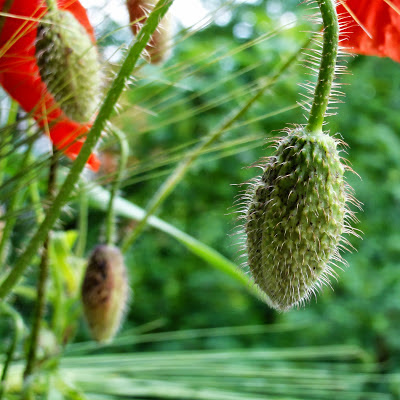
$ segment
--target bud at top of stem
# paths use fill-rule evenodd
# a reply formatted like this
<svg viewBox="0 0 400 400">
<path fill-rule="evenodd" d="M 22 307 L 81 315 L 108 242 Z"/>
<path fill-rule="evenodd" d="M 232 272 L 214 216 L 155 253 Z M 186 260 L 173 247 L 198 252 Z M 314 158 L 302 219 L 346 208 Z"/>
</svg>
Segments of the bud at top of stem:
<svg viewBox="0 0 400 400">
<path fill-rule="evenodd" d="M 342 240 L 342 233 L 352 233 L 351 229 L 346 223 L 346 217 L 352 216 L 346 205 L 346 201 L 354 201 L 346 189 L 344 178 L 345 167 L 342 162 L 337 149 L 338 141 L 328 135 L 321 133 L 310 133 L 301 128 L 289 132 L 288 136 L 278 141 L 276 153 L 262 165 L 263 171 L 262 175 L 256 179 L 250 190 L 246 218 L 245 229 L 247 237 L 248 263 L 255 282 L 269 297 L 273 306 L 280 310 L 286 310 L 305 301 L 325 283 L 329 283 L 328 277 L 334 273 L 329 264 L 334 260 L 341 260 L 338 249 Z"/>
</svg>

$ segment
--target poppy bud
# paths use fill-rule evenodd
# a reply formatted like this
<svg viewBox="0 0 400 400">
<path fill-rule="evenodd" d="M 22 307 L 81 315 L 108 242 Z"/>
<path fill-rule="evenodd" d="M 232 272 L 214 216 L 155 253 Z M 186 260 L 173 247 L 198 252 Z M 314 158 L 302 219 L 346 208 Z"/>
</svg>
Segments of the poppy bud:
<svg viewBox="0 0 400 400">
<path fill-rule="evenodd" d="M 256 180 L 249 193 L 249 201 L 246 213 L 245 229 L 247 236 L 248 261 L 250 270 L 255 282 L 269 297 L 273 306 L 280 310 L 286 310 L 305 301 L 325 283 L 329 283 L 328 277 L 334 273 L 329 264 L 334 260 L 341 260 L 338 249 L 342 240 L 342 233 L 352 233 L 346 222 L 346 217 L 353 215 L 346 206 L 346 200 L 355 202 L 347 191 L 344 176 L 345 167 L 342 163 L 337 148 L 338 141 L 323 133 L 308 133 L 302 127 L 292 131 L 278 142 L 276 152 L 262 167 L 264 172 Z"/>
<path fill-rule="evenodd" d="M 42 80 L 46 83 L 48 89 L 68 117 L 77 122 L 89 122 L 92 118 L 98 104 L 101 83 L 100 74 L 100 68 L 97 51 L 84 27 L 77 20 L 72 13 L 62 10 L 56 10 L 46 14 L 45 19 L 38 24 L 36 44 L 36 58 Z"/>
<path fill-rule="evenodd" d="M 154 64 L 163 62 L 170 56 L 171 36 L 171 20 L 168 12 L 160 22 L 156 30 L 150 40 L 146 48 L 147 53 L 149 57 L 149 61 Z M 157 3 L 157 0 L 127 0 L 127 7 L 129 12 L 131 27 L 133 34 L 137 35 L 140 30 L 147 19 L 147 17 Z"/>
<path fill-rule="evenodd" d="M 91 334 L 94 339 L 100 342 L 108 342 L 113 338 L 122 322 L 129 296 L 129 286 L 126 268 L 124 264 L 123 256 L 118 248 L 106 245 L 100 245 L 95 248 L 89 260 L 82 285 L 81 294 L 85 317 L 88 323 Z"/>
</svg>

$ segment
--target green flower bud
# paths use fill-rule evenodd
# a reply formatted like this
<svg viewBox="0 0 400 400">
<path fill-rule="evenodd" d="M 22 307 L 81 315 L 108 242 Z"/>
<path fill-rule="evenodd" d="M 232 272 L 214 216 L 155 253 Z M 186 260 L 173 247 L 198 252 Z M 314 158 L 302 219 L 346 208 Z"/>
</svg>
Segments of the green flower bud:
<svg viewBox="0 0 400 400">
<path fill-rule="evenodd" d="M 334 261 L 343 261 L 337 248 L 344 247 L 342 233 L 355 233 L 345 220 L 355 218 L 346 205 L 347 200 L 357 205 L 344 180 L 345 167 L 342 162 L 337 147 L 339 141 L 323 133 L 307 133 L 302 127 L 289 132 L 288 136 L 278 141 L 275 155 L 269 158 L 263 166 L 263 174 L 254 181 L 248 194 L 249 199 L 245 217 L 245 230 L 247 237 L 248 264 L 255 283 L 269 298 L 272 306 L 280 310 L 286 310 L 296 305 L 300 305 L 325 284 L 329 284 L 329 276 L 335 274 L 331 267 Z"/>
</svg>

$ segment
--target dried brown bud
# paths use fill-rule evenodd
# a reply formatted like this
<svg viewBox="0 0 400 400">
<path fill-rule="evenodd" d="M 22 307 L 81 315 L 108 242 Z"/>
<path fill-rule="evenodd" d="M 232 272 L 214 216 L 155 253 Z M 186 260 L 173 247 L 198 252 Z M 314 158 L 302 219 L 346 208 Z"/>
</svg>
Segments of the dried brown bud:
<svg viewBox="0 0 400 400">
<path fill-rule="evenodd" d="M 100 342 L 108 342 L 113 338 L 121 324 L 125 311 L 129 295 L 129 287 L 126 268 L 124 264 L 123 257 L 119 249 L 113 246 L 101 245 L 95 248 L 89 260 L 82 286 L 81 293 L 85 317 L 88 323 L 90 331 L 94 339 Z"/>
</svg>

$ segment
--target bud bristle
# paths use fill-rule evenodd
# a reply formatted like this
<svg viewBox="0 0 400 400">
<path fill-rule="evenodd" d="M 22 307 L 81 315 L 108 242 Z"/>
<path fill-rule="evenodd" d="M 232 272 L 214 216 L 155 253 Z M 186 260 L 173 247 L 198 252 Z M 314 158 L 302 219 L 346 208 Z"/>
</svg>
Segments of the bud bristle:
<svg viewBox="0 0 400 400">
<path fill-rule="evenodd" d="M 129 296 L 129 287 L 127 273 L 122 254 L 119 249 L 113 246 L 103 245 L 99 245 L 93 252 L 89 260 L 82 286 L 81 294 L 85 317 L 88 323 L 91 334 L 94 339 L 100 342 L 108 342 L 113 338 L 122 322 Z"/>
</svg>

